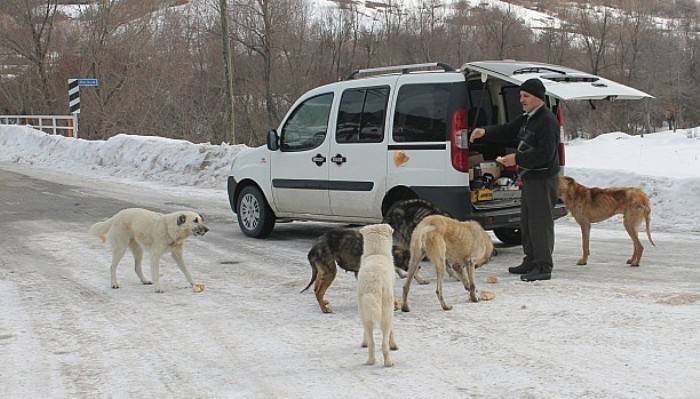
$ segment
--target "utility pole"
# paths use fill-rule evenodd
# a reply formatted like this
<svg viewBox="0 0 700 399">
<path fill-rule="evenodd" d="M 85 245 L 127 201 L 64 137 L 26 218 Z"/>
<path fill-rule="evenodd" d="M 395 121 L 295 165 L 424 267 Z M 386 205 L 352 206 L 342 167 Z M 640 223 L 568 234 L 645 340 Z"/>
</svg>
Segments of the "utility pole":
<svg viewBox="0 0 700 399">
<path fill-rule="evenodd" d="M 227 4 L 228 0 L 220 0 L 220 14 L 222 33 L 222 42 L 224 62 L 226 87 L 225 94 L 225 130 L 224 141 L 233 144 L 237 144 L 235 129 L 235 125 L 233 89 L 233 74 L 232 57 L 230 43 L 229 33 Z"/>
</svg>

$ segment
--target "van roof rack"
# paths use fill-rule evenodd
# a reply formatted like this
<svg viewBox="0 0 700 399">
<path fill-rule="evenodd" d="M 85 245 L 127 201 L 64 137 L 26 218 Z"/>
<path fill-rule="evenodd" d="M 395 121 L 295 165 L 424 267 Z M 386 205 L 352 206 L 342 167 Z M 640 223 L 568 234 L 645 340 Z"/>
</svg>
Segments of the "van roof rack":
<svg viewBox="0 0 700 399">
<path fill-rule="evenodd" d="M 445 63 L 435 62 L 437 63 L 410 64 L 393 66 L 370 68 L 357 70 L 351 73 L 345 80 L 353 80 L 359 75 L 384 74 L 397 73 L 406 74 L 410 72 L 432 70 L 437 69 L 441 69 L 446 72 L 454 71 L 456 69 Z"/>
</svg>

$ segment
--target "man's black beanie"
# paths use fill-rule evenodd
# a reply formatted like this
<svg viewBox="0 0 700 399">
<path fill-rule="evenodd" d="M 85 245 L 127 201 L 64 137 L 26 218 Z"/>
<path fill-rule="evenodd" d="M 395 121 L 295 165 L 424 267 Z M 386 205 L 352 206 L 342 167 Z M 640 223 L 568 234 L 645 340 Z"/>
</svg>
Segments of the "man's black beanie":
<svg viewBox="0 0 700 399">
<path fill-rule="evenodd" d="M 545 88 L 543 84 L 539 79 L 535 78 L 531 78 L 522 83 L 519 90 L 527 92 L 540 99 L 545 100 Z"/>
</svg>

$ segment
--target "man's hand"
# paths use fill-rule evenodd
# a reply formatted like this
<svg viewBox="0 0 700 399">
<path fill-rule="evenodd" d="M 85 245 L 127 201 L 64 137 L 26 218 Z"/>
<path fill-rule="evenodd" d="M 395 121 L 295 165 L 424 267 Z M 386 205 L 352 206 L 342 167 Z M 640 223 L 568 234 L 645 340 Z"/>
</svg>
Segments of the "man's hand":
<svg viewBox="0 0 700 399">
<path fill-rule="evenodd" d="M 472 143 L 476 140 L 484 136 L 485 134 L 485 129 L 481 128 L 475 128 L 472 132 L 470 137 L 469 142 Z"/>
<path fill-rule="evenodd" d="M 501 157 L 496 157 L 496 161 L 506 167 L 515 166 L 516 162 L 515 158 L 516 154 L 512 153 Z"/>
</svg>

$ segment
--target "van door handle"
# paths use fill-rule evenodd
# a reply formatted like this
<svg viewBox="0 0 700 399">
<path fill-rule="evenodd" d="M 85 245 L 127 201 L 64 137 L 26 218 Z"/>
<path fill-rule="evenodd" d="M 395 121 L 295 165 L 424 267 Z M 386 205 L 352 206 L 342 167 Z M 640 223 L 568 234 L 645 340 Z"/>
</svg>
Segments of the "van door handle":
<svg viewBox="0 0 700 399">
<path fill-rule="evenodd" d="M 318 166 L 322 166 L 322 164 L 326 162 L 326 159 L 321 153 L 317 154 L 313 157 L 312 158 L 312 162 L 313 162 Z"/>
<path fill-rule="evenodd" d="M 331 162 L 335 163 L 339 166 L 343 163 L 347 162 L 347 158 L 345 157 L 341 154 L 336 154 L 335 156 L 331 158 Z"/>
</svg>

